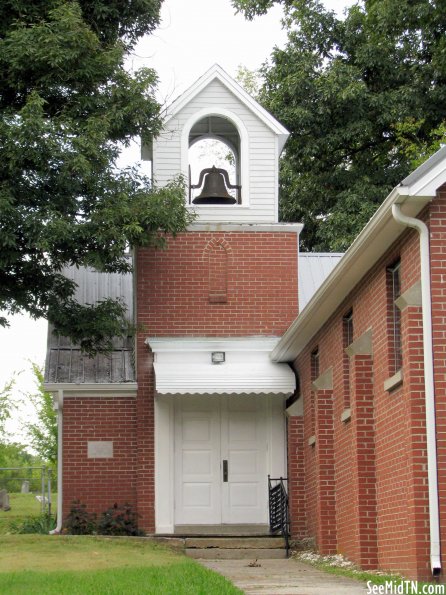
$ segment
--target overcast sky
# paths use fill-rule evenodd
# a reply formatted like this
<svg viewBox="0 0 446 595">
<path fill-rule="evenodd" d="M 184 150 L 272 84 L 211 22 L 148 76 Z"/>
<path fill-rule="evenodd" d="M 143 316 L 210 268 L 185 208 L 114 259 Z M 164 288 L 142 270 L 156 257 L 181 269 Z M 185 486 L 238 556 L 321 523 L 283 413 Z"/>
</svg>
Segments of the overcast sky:
<svg viewBox="0 0 446 595">
<path fill-rule="evenodd" d="M 235 76 L 239 65 L 255 70 L 267 59 L 275 45 L 283 46 L 286 38 L 281 26 L 281 9 L 277 6 L 266 15 L 248 23 L 240 14 L 236 16 L 229 0 L 164 0 L 161 25 L 155 34 L 141 41 L 129 61 L 129 66 L 136 69 L 143 65 L 155 68 L 160 78 L 158 98 L 161 103 L 169 103 L 215 63 L 223 67 L 231 76 Z M 33 385 L 29 371 L 28 359 L 43 365 L 45 356 L 47 326 L 45 321 L 32 321 L 26 316 L 15 316 L 8 329 L 0 328 L 0 388 L 15 373 L 19 373 L 17 387 L 22 390 L 30 390 Z M 345 6 L 354 3 L 349 0 L 326 0 L 325 4 L 340 13 Z"/>
<path fill-rule="evenodd" d="M 141 64 L 154 66 L 160 76 L 160 100 L 169 103 L 176 96 L 182 92 L 216 62 L 231 75 L 235 77 L 239 64 L 250 69 L 256 69 L 267 59 L 275 45 L 283 46 L 286 40 L 286 35 L 281 26 L 282 8 L 277 4 L 268 13 L 249 22 L 240 14 L 236 14 L 229 0 L 164 0 L 162 11 L 162 24 L 155 34 L 142 41 L 136 49 L 133 64 L 135 68 Z M 325 0 L 326 6 L 341 13 L 346 5 L 354 3 L 348 0 Z"/>
</svg>

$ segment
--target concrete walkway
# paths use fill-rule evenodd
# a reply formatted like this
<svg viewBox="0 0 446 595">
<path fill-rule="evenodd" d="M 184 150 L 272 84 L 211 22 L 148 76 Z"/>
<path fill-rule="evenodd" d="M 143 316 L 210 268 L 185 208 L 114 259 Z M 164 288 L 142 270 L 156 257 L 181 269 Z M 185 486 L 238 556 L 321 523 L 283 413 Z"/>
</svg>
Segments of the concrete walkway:
<svg viewBox="0 0 446 595">
<path fill-rule="evenodd" d="M 223 575 L 244 592 L 248 595 L 364 595 L 368 590 L 364 583 L 343 577 L 339 577 L 316 569 L 311 566 L 293 559 L 287 559 L 257 560 L 258 567 L 250 566 L 250 560 L 196 560 L 201 564 Z"/>
</svg>

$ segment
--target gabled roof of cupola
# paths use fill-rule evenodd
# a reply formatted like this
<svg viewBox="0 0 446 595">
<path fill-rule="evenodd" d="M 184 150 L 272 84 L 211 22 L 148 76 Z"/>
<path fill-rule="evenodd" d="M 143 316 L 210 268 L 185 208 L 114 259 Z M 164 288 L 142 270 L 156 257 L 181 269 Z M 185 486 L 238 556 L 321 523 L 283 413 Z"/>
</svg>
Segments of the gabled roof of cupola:
<svg viewBox="0 0 446 595">
<path fill-rule="evenodd" d="M 290 133 L 283 125 L 279 122 L 253 98 L 231 77 L 217 64 L 215 64 L 172 103 L 167 109 L 165 120 L 166 123 L 188 104 L 191 100 L 213 81 L 217 79 L 242 103 L 279 137 L 279 152 L 281 152 Z"/>
</svg>

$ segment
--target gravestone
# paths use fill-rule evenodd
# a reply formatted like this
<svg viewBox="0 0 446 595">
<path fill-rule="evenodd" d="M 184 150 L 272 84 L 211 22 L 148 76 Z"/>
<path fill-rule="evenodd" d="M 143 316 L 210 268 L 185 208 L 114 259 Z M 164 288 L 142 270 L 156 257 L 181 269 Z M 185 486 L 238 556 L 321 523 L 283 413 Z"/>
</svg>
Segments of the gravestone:
<svg viewBox="0 0 446 595">
<path fill-rule="evenodd" d="M 11 510 L 10 509 L 9 500 L 9 496 L 6 490 L 7 489 L 3 489 L 1 490 L 0 491 L 0 510 L 7 511 Z"/>
<path fill-rule="evenodd" d="M 21 487 L 21 493 L 25 494 L 29 493 L 29 486 L 30 482 L 28 480 L 24 480 Z"/>
</svg>

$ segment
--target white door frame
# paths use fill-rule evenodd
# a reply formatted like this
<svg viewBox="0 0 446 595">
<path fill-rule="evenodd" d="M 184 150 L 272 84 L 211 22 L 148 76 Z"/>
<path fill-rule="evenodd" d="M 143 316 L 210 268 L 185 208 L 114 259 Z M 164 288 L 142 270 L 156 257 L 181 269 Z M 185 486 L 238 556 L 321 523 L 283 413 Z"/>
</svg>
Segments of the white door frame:
<svg viewBox="0 0 446 595">
<path fill-rule="evenodd" d="M 175 430 L 174 403 L 175 399 L 187 399 L 187 395 L 183 396 L 156 396 L 155 401 L 155 513 L 156 533 L 174 534 L 175 520 L 174 507 L 175 503 L 174 450 Z M 267 449 L 266 474 L 274 477 L 287 476 L 286 455 L 285 408 L 283 396 L 273 395 L 264 395 L 266 411 L 266 435 Z M 211 399 L 216 395 L 200 395 L 204 399 Z"/>
</svg>

